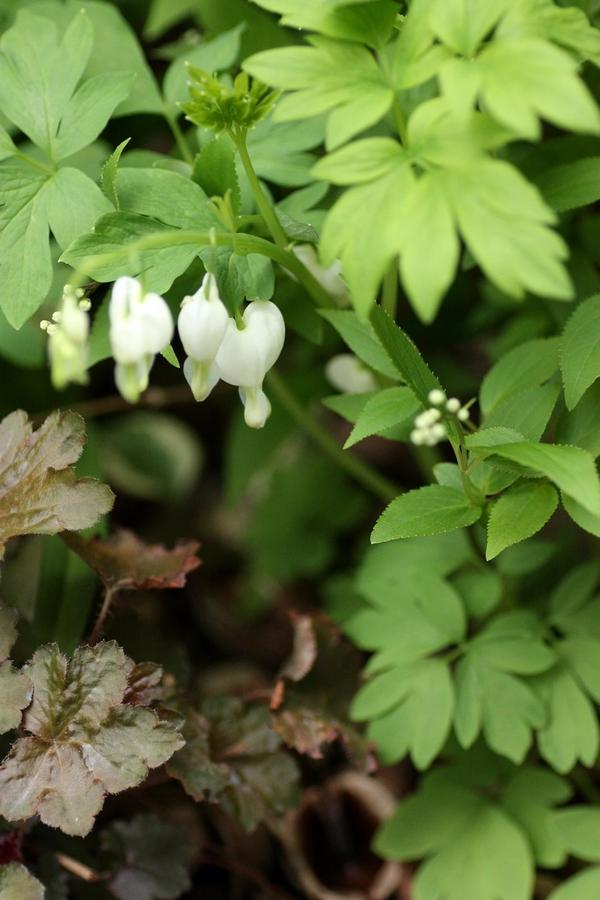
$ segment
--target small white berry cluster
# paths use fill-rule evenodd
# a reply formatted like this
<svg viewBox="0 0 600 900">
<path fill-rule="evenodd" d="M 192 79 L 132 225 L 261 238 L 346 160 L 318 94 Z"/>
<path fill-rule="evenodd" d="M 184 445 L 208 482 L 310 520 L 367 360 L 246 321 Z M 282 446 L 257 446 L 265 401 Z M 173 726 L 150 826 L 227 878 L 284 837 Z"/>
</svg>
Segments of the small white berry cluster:
<svg viewBox="0 0 600 900">
<path fill-rule="evenodd" d="M 454 416 L 461 422 L 466 422 L 469 418 L 469 410 L 467 406 L 463 406 L 458 398 L 447 398 L 445 393 L 439 389 L 435 389 L 429 392 L 428 399 L 431 407 L 418 415 L 415 419 L 414 428 L 410 435 L 411 442 L 417 446 L 434 446 L 448 438 L 446 422 L 443 420 L 449 416 Z"/>
</svg>

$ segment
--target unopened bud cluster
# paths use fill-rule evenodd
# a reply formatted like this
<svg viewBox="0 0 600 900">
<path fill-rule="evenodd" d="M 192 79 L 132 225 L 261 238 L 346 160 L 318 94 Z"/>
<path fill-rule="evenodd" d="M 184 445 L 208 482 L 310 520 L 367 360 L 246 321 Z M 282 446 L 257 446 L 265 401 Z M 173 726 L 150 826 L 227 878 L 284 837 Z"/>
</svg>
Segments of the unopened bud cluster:
<svg viewBox="0 0 600 900">
<path fill-rule="evenodd" d="M 271 412 L 271 405 L 263 390 L 263 379 L 279 357 L 285 341 L 285 324 L 279 308 L 269 301 L 249 301 L 238 321 L 231 317 L 220 297 L 214 276 L 207 274 L 195 295 L 184 298 L 176 325 L 187 356 L 182 370 L 197 401 L 205 400 L 219 380 L 238 387 L 243 406 L 246 424 L 254 428 L 263 427 Z M 109 304 L 109 334 L 111 349 L 115 362 L 115 382 L 122 396 L 130 403 L 136 403 L 148 386 L 150 373 L 156 357 L 170 345 L 175 329 L 173 317 L 165 299 L 158 294 L 144 291 L 139 279 L 123 276 L 114 283 Z M 83 291 L 65 286 L 61 308 L 40 325 L 47 332 L 53 384 L 62 389 L 70 382 L 87 383 L 90 302 L 83 297 Z"/>
<path fill-rule="evenodd" d="M 462 405 L 458 398 L 447 398 L 445 393 L 440 389 L 433 389 L 428 396 L 428 402 L 432 405 L 428 409 L 421 413 L 415 418 L 414 427 L 410 435 L 411 442 L 418 446 L 434 446 L 448 438 L 447 423 L 449 419 L 454 417 L 461 422 L 466 422 L 469 418 L 469 408 Z"/>
</svg>

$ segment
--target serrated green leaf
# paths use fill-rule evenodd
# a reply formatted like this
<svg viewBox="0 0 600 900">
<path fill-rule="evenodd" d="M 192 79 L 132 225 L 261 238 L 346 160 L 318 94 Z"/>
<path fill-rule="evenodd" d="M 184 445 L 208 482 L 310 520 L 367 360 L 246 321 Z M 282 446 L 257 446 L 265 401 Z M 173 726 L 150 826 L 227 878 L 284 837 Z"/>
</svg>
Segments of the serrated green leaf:
<svg viewBox="0 0 600 900">
<path fill-rule="evenodd" d="M 598 336 L 600 321 L 600 294 L 590 298 L 580 305 L 568 321 L 561 339 L 559 354 L 567 407 L 571 410 L 575 407 L 585 392 L 600 375 L 600 340 Z"/>
<path fill-rule="evenodd" d="M 561 388 L 555 384 L 548 384 L 540 387 L 533 387 L 510 395 L 504 400 L 497 404 L 489 415 L 485 416 L 483 427 L 487 429 L 495 427 L 508 427 L 523 435 L 529 441 L 539 441 L 543 435 L 554 410 Z"/>
<path fill-rule="evenodd" d="M 600 403 L 600 383 L 595 382 L 585 393 L 574 409 L 564 415 L 557 425 L 557 442 L 576 445 L 588 450 L 596 459 L 600 454 L 600 418 L 595 415 Z"/>
<path fill-rule="evenodd" d="M 600 484 L 593 457 L 588 452 L 577 447 L 560 445 L 527 443 L 503 443 L 493 447 L 476 446 L 471 440 L 469 445 L 477 455 L 494 455 L 544 475 L 566 494 L 594 515 L 600 515 Z"/>
<path fill-rule="evenodd" d="M 100 178 L 100 183 L 102 190 L 107 198 L 117 210 L 120 208 L 119 200 L 116 185 L 116 181 L 119 162 L 122 154 L 131 138 L 127 138 L 118 145 L 105 162 L 102 168 Z"/>
<path fill-rule="evenodd" d="M 492 367 L 483 380 L 480 392 L 480 404 L 485 416 L 489 415 L 512 395 L 547 382 L 558 371 L 559 365 L 558 354 L 559 342 L 557 338 L 532 340 L 520 345 L 507 353 Z"/>
<path fill-rule="evenodd" d="M 511 488 L 494 503 L 488 521 L 486 559 L 491 560 L 509 546 L 533 536 L 545 525 L 555 511 L 558 504 L 558 494 L 552 485 L 544 483 L 521 483 Z"/>
<path fill-rule="evenodd" d="M 379 433 L 411 418 L 419 409 L 421 405 L 412 390 L 406 387 L 392 387 L 378 392 L 372 398 L 368 400 L 361 412 L 353 430 L 345 443 L 344 448 L 346 449 L 354 445 L 368 436 Z"/>
<path fill-rule="evenodd" d="M 240 187 L 235 164 L 235 153 L 233 145 L 227 136 L 223 135 L 216 137 L 205 146 L 195 158 L 192 174 L 192 180 L 201 187 L 209 199 L 215 196 L 224 197 L 230 191 L 234 212 L 239 212 L 241 201 Z"/>
<path fill-rule="evenodd" d="M 393 363 L 370 323 L 359 319 L 354 312 L 343 310 L 325 310 L 321 309 L 318 313 L 333 326 L 348 346 L 366 365 L 385 376 L 394 380 L 399 380 L 397 367 Z"/>
<path fill-rule="evenodd" d="M 471 504 L 463 493 L 453 488 L 436 485 L 431 485 L 407 493 L 395 499 L 384 511 L 379 518 L 371 535 L 371 543 L 378 543 L 404 538 L 437 534 L 451 531 L 474 524 L 482 516 L 482 508 Z"/>
<path fill-rule="evenodd" d="M 423 405 L 429 405 L 428 398 L 429 392 L 434 389 L 441 389 L 441 384 L 427 365 L 416 346 L 410 338 L 390 317 L 381 307 L 375 307 L 371 315 L 371 322 L 379 339 L 395 368 L 415 394 Z"/>
</svg>

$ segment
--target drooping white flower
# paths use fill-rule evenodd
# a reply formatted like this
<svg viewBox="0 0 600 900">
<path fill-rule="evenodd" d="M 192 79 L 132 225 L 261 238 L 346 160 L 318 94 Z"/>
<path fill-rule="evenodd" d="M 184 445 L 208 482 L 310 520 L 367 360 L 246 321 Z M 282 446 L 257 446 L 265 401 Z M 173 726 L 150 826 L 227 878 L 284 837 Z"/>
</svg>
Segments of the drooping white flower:
<svg viewBox="0 0 600 900">
<path fill-rule="evenodd" d="M 285 337 L 285 324 L 279 308 L 271 301 L 252 301 L 244 311 L 240 328 L 233 318 L 229 320 L 226 332 L 217 354 L 216 363 L 220 377 L 226 382 L 239 387 L 241 399 L 244 405 L 244 417 L 247 425 L 254 428 L 262 428 L 271 413 L 271 405 L 262 388 L 265 376 L 277 360 L 283 348 Z"/>
<path fill-rule="evenodd" d="M 156 354 L 162 351 L 171 341 L 174 330 L 173 318 L 165 299 L 155 293 L 145 293 L 138 279 L 125 276 L 117 279 L 113 287 L 109 308 L 111 350 L 116 363 L 115 380 L 120 393 L 128 402 L 135 403 L 148 385 L 149 375 Z"/>
<path fill-rule="evenodd" d="M 60 390 L 70 383 L 86 384 L 88 380 L 87 373 L 90 301 L 84 297 L 83 290 L 65 285 L 61 306 L 52 316 L 52 321 L 43 320 L 40 325 L 48 334 L 48 351 L 51 368 L 51 377 L 54 387 Z"/>
<path fill-rule="evenodd" d="M 342 266 L 340 260 L 335 260 L 330 266 L 324 267 L 320 262 L 315 247 L 311 244 L 299 244 L 292 248 L 294 253 L 326 291 L 341 303 L 349 298 L 348 289 L 342 277 Z"/>
<path fill-rule="evenodd" d="M 229 320 L 228 312 L 220 297 L 216 281 L 210 273 L 203 278 L 201 286 L 195 294 L 184 298 L 178 318 L 178 330 L 187 358 L 184 363 L 183 371 L 196 400 L 201 401 L 206 399 L 219 379 L 215 359 L 226 332 Z"/>
<path fill-rule="evenodd" d="M 355 394 L 368 393 L 377 389 L 377 383 L 373 374 L 353 353 L 343 353 L 332 357 L 327 363 L 325 369 L 325 375 L 334 388 L 342 392 Z"/>
</svg>

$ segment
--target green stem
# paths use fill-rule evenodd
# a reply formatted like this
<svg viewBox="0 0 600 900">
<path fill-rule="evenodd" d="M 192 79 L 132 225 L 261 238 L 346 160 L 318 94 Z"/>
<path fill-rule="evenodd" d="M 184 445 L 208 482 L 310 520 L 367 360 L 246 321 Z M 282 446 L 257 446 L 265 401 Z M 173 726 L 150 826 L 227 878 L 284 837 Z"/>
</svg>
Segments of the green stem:
<svg viewBox="0 0 600 900">
<path fill-rule="evenodd" d="M 169 111 L 165 110 L 164 116 L 170 128 L 180 153 L 185 162 L 192 166 L 194 161 L 194 157 L 192 153 L 184 133 L 179 124 L 176 117 Z"/>
<path fill-rule="evenodd" d="M 242 254 L 256 253 L 266 256 L 281 265 L 293 274 L 305 288 L 318 307 L 335 307 L 335 303 L 326 291 L 292 252 L 265 239 L 254 235 L 212 232 L 203 232 L 192 230 L 168 230 L 154 233 L 131 243 L 118 250 L 87 257 L 83 264 L 78 268 L 71 282 L 75 288 L 80 286 L 86 277 L 95 276 L 99 267 L 105 267 L 121 259 L 126 251 L 133 254 L 149 250 L 192 244 L 204 247 L 209 246 L 228 246 L 235 247 L 236 252 Z"/>
<path fill-rule="evenodd" d="M 288 413 L 305 431 L 321 449 L 325 453 L 354 479 L 386 503 L 391 501 L 401 493 L 401 489 L 385 478 L 367 464 L 355 456 L 342 450 L 330 434 L 301 404 L 276 371 L 272 370 L 267 377 L 268 384 L 274 395 Z"/>
<path fill-rule="evenodd" d="M 398 289 L 397 266 L 395 259 L 389 266 L 385 275 L 383 285 L 382 306 L 392 319 L 395 320 L 397 312 Z"/>
<path fill-rule="evenodd" d="M 395 94 L 392 109 L 396 128 L 402 144 L 406 146 L 407 140 L 407 130 L 405 117 L 399 100 L 397 94 Z"/>
<path fill-rule="evenodd" d="M 245 171 L 261 214 L 276 244 L 285 248 L 289 242 L 273 208 L 260 183 L 255 171 L 247 148 L 245 131 L 232 131 L 230 133 L 238 151 Z"/>
</svg>

